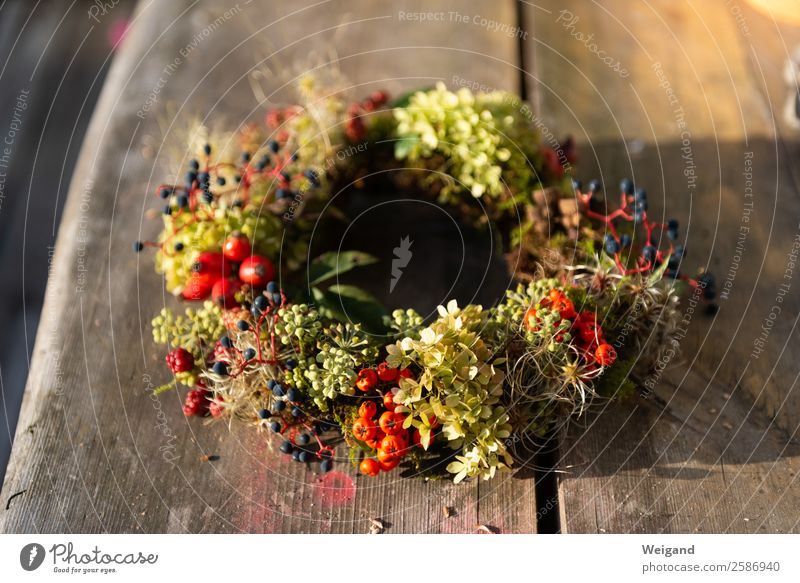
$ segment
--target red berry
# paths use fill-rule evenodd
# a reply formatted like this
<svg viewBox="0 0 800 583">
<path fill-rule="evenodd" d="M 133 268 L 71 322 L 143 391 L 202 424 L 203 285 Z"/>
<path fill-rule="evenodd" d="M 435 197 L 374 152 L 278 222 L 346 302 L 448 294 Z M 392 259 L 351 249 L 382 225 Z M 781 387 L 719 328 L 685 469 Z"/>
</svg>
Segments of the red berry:
<svg viewBox="0 0 800 583">
<path fill-rule="evenodd" d="M 207 391 L 203 389 L 193 389 L 188 392 L 186 396 L 183 411 L 185 416 L 204 416 L 208 407 Z"/>
<path fill-rule="evenodd" d="M 397 406 L 394 402 L 394 394 L 389 390 L 383 397 L 383 402 L 384 408 L 388 411 L 393 412 Z"/>
<path fill-rule="evenodd" d="M 360 470 L 362 474 L 374 477 L 377 476 L 381 469 L 379 463 L 375 459 L 369 458 L 365 458 L 360 464 Z"/>
<path fill-rule="evenodd" d="M 413 374 L 411 370 L 408 368 L 404 368 L 399 371 L 399 378 L 404 378 L 409 379 L 413 378 Z"/>
<path fill-rule="evenodd" d="M 392 382 L 396 381 L 399 375 L 399 370 L 396 368 L 390 368 L 386 362 L 383 362 L 378 365 L 377 370 L 377 375 L 380 380 L 384 382 Z"/>
<path fill-rule="evenodd" d="M 357 388 L 363 392 L 367 392 L 368 391 L 377 384 L 378 376 L 374 370 L 370 369 L 361 369 L 358 374 L 356 382 Z"/>
<path fill-rule="evenodd" d="M 207 277 L 197 275 L 195 272 L 190 277 L 185 287 L 182 292 L 182 297 L 187 300 L 198 301 L 208 298 L 211 293 L 213 287 L 214 281 Z"/>
<path fill-rule="evenodd" d="M 378 422 L 381 430 L 388 436 L 393 436 L 399 434 L 403 428 L 402 427 L 404 417 L 391 411 L 385 411 L 380 417 Z"/>
<path fill-rule="evenodd" d="M 377 106 L 380 106 L 384 104 L 388 101 L 388 95 L 385 91 L 379 90 L 372 93 L 371 98 L 372 102 Z"/>
<path fill-rule="evenodd" d="M 192 265 L 192 271 L 195 275 L 210 279 L 212 284 L 218 279 L 224 277 L 229 277 L 232 273 L 232 264 L 226 260 L 222 253 L 212 252 L 203 252 L 198 255 Z"/>
<path fill-rule="evenodd" d="M 365 401 L 360 405 L 359 410 L 359 416 L 364 419 L 370 420 L 373 419 L 377 411 L 377 407 L 375 403 L 371 401 Z"/>
<path fill-rule="evenodd" d="M 251 254 L 251 246 L 247 237 L 239 232 L 234 232 L 223 242 L 223 253 L 224 257 L 233 262 L 242 262 Z"/>
<path fill-rule="evenodd" d="M 166 361 L 169 368 L 175 373 L 179 373 L 191 371 L 194 367 L 194 357 L 189 351 L 182 347 L 178 347 L 169 352 L 166 357 Z"/>
<path fill-rule="evenodd" d="M 213 418 L 217 418 L 221 417 L 224 411 L 223 404 L 222 406 L 223 398 L 221 397 L 217 397 L 212 400 L 208 406 L 208 409 Z"/>
<path fill-rule="evenodd" d="M 274 268 L 272 262 L 263 256 L 253 255 L 246 258 L 241 264 L 239 271 L 239 277 L 242 281 L 255 287 L 262 287 L 274 279 Z"/>
<path fill-rule="evenodd" d="M 241 290 L 242 284 L 238 279 L 232 278 L 224 278 L 218 280 L 214 285 L 212 289 L 212 299 L 220 306 L 226 309 L 231 309 L 237 306 L 238 302 L 236 301 L 235 294 Z"/>
<path fill-rule="evenodd" d="M 603 343 L 598 346 L 595 351 L 595 357 L 598 363 L 602 366 L 609 366 L 615 362 L 617 356 L 614 347 L 607 343 Z"/>
</svg>

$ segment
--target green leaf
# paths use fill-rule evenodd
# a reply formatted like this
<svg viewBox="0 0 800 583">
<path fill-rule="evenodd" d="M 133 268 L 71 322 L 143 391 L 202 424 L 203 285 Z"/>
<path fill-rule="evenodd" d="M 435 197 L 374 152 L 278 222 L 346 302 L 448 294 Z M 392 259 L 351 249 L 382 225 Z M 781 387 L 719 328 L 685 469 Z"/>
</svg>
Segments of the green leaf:
<svg viewBox="0 0 800 583">
<path fill-rule="evenodd" d="M 371 264 L 376 262 L 377 258 L 369 254 L 357 251 L 332 252 L 332 251 L 324 253 L 313 260 L 309 267 L 309 286 L 315 286 L 322 282 L 347 272 L 357 267 Z"/>
<path fill-rule="evenodd" d="M 647 286 L 652 287 L 662 279 L 665 272 L 668 266 L 669 257 L 667 257 L 660 266 L 656 269 L 652 271 L 647 281 Z"/>
<path fill-rule="evenodd" d="M 313 297 L 323 315 L 343 321 L 350 321 L 356 323 L 361 323 L 369 330 L 373 332 L 384 332 L 383 320 L 386 310 L 372 295 L 358 287 L 349 285 L 335 285 L 323 291 L 318 288 L 312 288 Z"/>
</svg>

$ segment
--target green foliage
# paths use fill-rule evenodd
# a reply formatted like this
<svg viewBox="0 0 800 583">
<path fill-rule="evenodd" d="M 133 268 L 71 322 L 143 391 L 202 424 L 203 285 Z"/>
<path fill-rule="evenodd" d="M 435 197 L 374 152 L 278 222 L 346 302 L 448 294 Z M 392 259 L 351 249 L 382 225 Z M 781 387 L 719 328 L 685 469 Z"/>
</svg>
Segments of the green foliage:
<svg viewBox="0 0 800 583">
<path fill-rule="evenodd" d="M 405 425 L 419 429 L 425 446 L 430 439 L 430 421 L 434 416 L 442 425 L 442 431 L 451 448 L 460 452 L 448 467 L 458 483 L 466 477 L 480 476 L 486 479 L 493 477 L 497 470 L 510 467 L 512 460 L 504 443 L 511 431 L 508 415 L 501 403 L 504 375 L 490 347 L 481 339 L 479 333 L 487 315 L 480 306 L 472 305 L 460 310 L 454 300 L 446 308 L 439 306 L 439 318 L 420 332 L 418 340 L 408 337 L 386 347 L 388 365 L 395 367 L 411 366 L 422 371 L 417 379 L 402 379 L 394 400 L 400 405 L 398 411 L 408 414 Z"/>
<path fill-rule="evenodd" d="M 444 162 L 441 171 L 454 179 L 446 182 L 440 195 L 446 200 L 465 190 L 477 198 L 486 194 L 495 198 L 505 191 L 504 184 L 511 185 L 513 193 L 528 192 L 538 181 L 535 163 L 538 159 L 538 137 L 530 119 L 523 115 L 518 98 L 510 93 L 499 91 L 475 94 L 464 87 L 456 92 L 448 91 L 443 83 L 438 83 L 435 89 L 415 92 L 409 99 L 407 107 L 395 109 L 394 113 L 397 124 L 395 158 L 413 163 L 440 154 Z"/>
</svg>

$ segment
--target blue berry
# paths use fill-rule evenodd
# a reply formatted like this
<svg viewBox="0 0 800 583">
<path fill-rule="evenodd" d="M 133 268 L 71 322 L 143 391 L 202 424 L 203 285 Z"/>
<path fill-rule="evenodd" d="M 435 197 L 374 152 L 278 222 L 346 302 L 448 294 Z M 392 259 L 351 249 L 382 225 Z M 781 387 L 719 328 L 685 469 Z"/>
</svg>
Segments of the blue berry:
<svg viewBox="0 0 800 583">
<path fill-rule="evenodd" d="M 578 191 L 582 189 L 582 182 L 580 179 L 574 178 L 573 177 L 572 182 L 573 189 Z"/>
<path fill-rule="evenodd" d="M 217 177 L 216 181 L 219 186 L 224 186 L 226 183 L 226 181 L 224 177 L 220 176 L 218 177 Z"/>
<path fill-rule="evenodd" d="M 599 192 L 602 188 L 602 186 L 599 180 L 595 179 L 591 180 L 588 184 L 588 188 L 590 192 L 594 193 Z"/>
<path fill-rule="evenodd" d="M 267 284 L 266 288 L 267 292 L 271 293 L 275 293 L 279 291 L 277 283 L 275 281 L 271 281 Z"/>
<path fill-rule="evenodd" d="M 286 405 L 285 401 L 279 400 L 273 404 L 273 411 L 277 413 L 279 413 L 286 409 Z"/>
<path fill-rule="evenodd" d="M 259 418 L 263 420 L 268 418 L 270 414 L 268 410 L 264 408 L 263 408 L 259 410 L 258 414 Z"/>
<path fill-rule="evenodd" d="M 292 450 L 292 457 L 294 461 L 299 462 L 300 462 L 300 457 L 301 451 L 297 449 L 296 448 L 293 452 Z"/>
<path fill-rule="evenodd" d="M 177 197 L 176 198 L 176 203 L 178 207 L 183 208 L 187 206 L 188 204 L 188 197 L 185 195 L 181 195 Z"/>
<path fill-rule="evenodd" d="M 283 441 L 280 447 L 280 451 L 286 454 L 290 454 L 294 451 L 294 447 L 293 445 L 290 441 L 286 440 L 287 441 Z"/>
<path fill-rule="evenodd" d="M 287 369 L 292 370 L 296 368 L 297 366 L 297 361 L 291 358 L 287 360 L 285 364 Z"/>
<path fill-rule="evenodd" d="M 207 143 L 203 146 L 203 150 L 206 155 L 210 155 L 212 150 L 211 145 Z"/>
<path fill-rule="evenodd" d="M 290 191 L 287 190 L 282 188 L 278 188 L 276 191 L 276 198 L 279 199 L 290 198 Z"/>
<path fill-rule="evenodd" d="M 269 156 L 265 155 L 258 161 L 256 165 L 256 169 L 260 171 L 264 169 L 269 164 L 270 160 Z"/>
<path fill-rule="evenodd" d="M 212 371 L 216 374 L 222 376 L 226 376 L 228 372 L 228 368 L 226 363 L 221 361 L 216 361 L 212 367 Z"/>
<path fill-rule="evenodd" d="M 273 388 L 277 385 L 277 381 L 273 380 L 275 379 L 270 379 L 267 383 L 267 387 L 269 390 L 273 390 Z"/>
<path fill-rule="evenodd" d="M 634 185 L 631 179 L 626 177 L 621 180 L 620 184 L 620 188 L 621 192 L 627 195 L 632 195 L 634 192 Z"/>
<path fill-rule="evenodd" d="M 686 252 L 685 247 L 682 245 L 676 245 L 674 249 L 673 254 L 678 257 L 682 258 L 685 256 Z"/>
<path fill-rule="evenodd" d="M 310 437 L 309 435 L 305 433 L 301 433 L 295 438 L 295 442 L 299 445 L 303 446 L 307 445 L 310 441 Z"/>
<path fill-rule="evenodd" d="M 295 406 L 294 408 L 293 406 L 291 413 L 293 417 L 299 417 L 302 415 L 302 411 L 299 407 Z"/>
<path fill-rule="evenodd" d="M 642 255 L 646 261 L 651 262 L 655 261 L 657 250 L 656 252 L 656 248 L 651 245 L 646 245 L 642 251 Z"/>
<path fill-rule="evenodd" d="M 242 161 L 246 163 L 250 161 L 251 157 L 251 154 L 248 152 L 243 152 L 241 155 L 241 157 Z"/>
<path fill-rule="evenodd" d="M 290 159 L 293 163 L 294 162 L 298 161 L 299 157 L 299 153 L 295 152 L 291 154 Z"/>
<path fill-rule="evenodd" d="M 262 295 L 260 295 L 255 298 L 254 302 L 254 306 L 260 310 L 261 311 L 265 310 L 268 304 L 266 299 L 267 298 Z"/>
<path fill-rule="evenodd" d="M 307 463 L 310 459 L 310 453 L 306 451 L 300 451 L 299 455 L 298 456 L 298 461 L 302 463 Z"/>
<path fill-rule="evenodd" d="M 620 238 L 620 243 L 622 248 L 626 248 L 630 246 L 632 242 L 632 240 L 631 236 L 627 234 L 623 234 Z"/>
<path fill-rule="evenodd" d="M 238 183 L 241 182 L 241 176 L 237 174 L 237 175 L 234 176 L 234 181 Z"/>
<path fill-rule="evenodd" d="M 229 349 L 233 347 L 233 344 L 231 340 L 228 336 L 222 336 L 220 339 L 220 344 L 225 348 Z"/>
<path fill-rule="evenodd" d="M 279 433 L 280 432 L 282 427 L 280 422 L 276 420 L 273 420 L 270 424 L 270 430 L 275 433 Z"/>
<path fill-rule="evenodd" d="M 197 177 L 197 173 L 193 171 L 190 171 L 186 173 L 185 178 L 186 183 L 190 185 L 195 181 Z"/>
<path fill-rule="evenodd" d="M 248 322 L 245 320 L 238 320 L 236 324 L 237 328 L 241 331 L 245 331 L 249 330 L 250 326 Z"/>
<path fill-rule="evenodd" d="M 318 187 L 320 184 L 319 179 L 315 171 L 309 169 L 304 172 L 305 177 L 309 180 L 313 187 Z"/>
<path fill-rule="evenodd" d="M 245 360 L 251 360 L 255 358 L 257 353 L 255 349 L 251 348 L 249 348 L 244 351 L 243 357 L 244 355 Z"/>
<path fill-rule="evenodd" d="M 273 140 L 269 142 L 269 148 L 273 153 L 277 153 L 279 151 L 280 147 L 279 143 L 277 141 Z"/>
<path fill-rule="evenodd" d="M 280 293 L 274 293 L 272 297 L 274 303 L 276 304 L 280 304 L 282 300 Z"/>
<path fill-rule="evenodd" d="M 290 388 L 287 393 L 287 397 L 290 402 L 299 402 L 299 401 L 301 397 L 300 393 L 294 388 Z"/>
<path fill-rule="evenodd" d="M 606 242 L 605 249 L 608 254 L 612 256 L 619 252 L 620 246 L 618 242 L 612 238 L 611 240 Z"/>
<path fill-rule="evenodd" d="M 638 223 L 642 223 L 644 220 L 644 216 L 645 218 L 644 212 L 640 210 L 638 210 L 634 212 L 634 222 Z"/>
<path fill-rule="evenodd" d="M 328 459 L 323 459 L 320 463 L 320 470 L 322 473 L 326 473 L 331 471 L 332 469 L 332 464 L 333 466 L 332 460 Z"/>
<path fill-rule="evenodd" d="M 160 198 L 165 199 L 169 197 L 171 193 L 170 189 L 164 188 L 162 188 L 159 193 Z"/>
<path fill-rule="evenodd" d="M 174 250 L 177 252 L 181 252 L 184 248 L 184 244 L 179 242 L 174 245 Z"/>
<path fill-rule="evenodd" d="M 198 183 L 202 185 L 207 185 L 210 179 L 210 176 L 208 172 L 202 172 L 197 174 Z"/>
<path fill-rule="evenodd" d="M 213 196 L 210 192 L 206 191 L 204 191 L 201 196 L 202 201 L 208 204 L 209 204 L 214 201 L 213 200 Z"/>
<path fill-rule="evenodd" d="M 192 159 L 189 163 L 189 167 L 191 170 L 196 171 L 200 168 L 199 163 L 196 159 Z"/>
<path fill-rule="evenodd" d="M 134 252 L 141 252 L 144 248 L 144 244 L 140 241 L 135 241 L 133 244 L 133 248 Z"/>
<path fill-rule="evenodd" d="M 283 397 L 285 394 L 284 390 L 282 386 L 282 385 L 276 383 L 272 388 L 273 395 L 277 397 Z"/>
<path fill-rule="evenodd" d="M 635 190 L 634 195 L 634 200 L 637 201 L 646 200 L 647 196 L 646 190 L 643 188 L 639 188 Z"/>
</svg>

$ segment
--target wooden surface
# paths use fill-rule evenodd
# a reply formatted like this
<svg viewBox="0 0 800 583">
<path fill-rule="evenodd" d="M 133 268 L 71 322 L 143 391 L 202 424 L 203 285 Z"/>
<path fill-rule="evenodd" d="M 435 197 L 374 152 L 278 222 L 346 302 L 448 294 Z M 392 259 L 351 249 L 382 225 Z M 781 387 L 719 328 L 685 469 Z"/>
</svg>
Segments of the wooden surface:
<svg viewBox="0 0 800 583">
<path fill-rule="evenodd" d="M 536 532 L 538 520 L 557 512 L 564 532 L 798 531 L 797 445 L 790 440 L 797 427 L 796 348 L 792 343 L 800 298 L 796 293 L 782 303 L 785 316 L 771 331 L 766 352 L 747 363 L 761 320 L 769 313 L 800 213 L 798 191 L 787 155 L 795 142 L 789 129 L 772 122 L 776 106 L 769 89 L 779 83 L 757 65 L 775 58 L 773 44 L 754 49 L 733 14 L 705 3 L 661 1 L 651 3 L 552 1 L 522 4 L 524 40 L 455 19 L 450 12 L 517 25 L 516 3 L 470 1 L 439 7 L 425 1 L 292 3 L 144 2 L 106 83 L 83 150 L 59 235 L 54 273 L 48 288 L 54 319 L 41 325 L 12 457 L 0 500 L 0 532 L 368 532 L 371 517 L 383 520 L 389 532 L 474 532 L 480 523 L 500 532 Z M 340 67 L 360 95 L 380 86 L 395 93 L 438 80 L 517 90 L 524 67 L 525 87 L 541 121 L 561 136 L 571 131 L 581 144 L 580 177 L 599 176 L 611 185 L 626 175 L 648 187 L 653 214 L 665 207 L 682 222 L 693 266 L 707 264 L 724 282 L 742 218 L 744 152 L 751 152 L 758 195 L 747 246 L 729 296 L 715 318 L 694 317 L 683 360 L 672 364 L 650 398 L 611 407 L 565 434 L 558 457 L 558 508 L 546 496 L 536 499 L 536 474 L 528 470 L 487 483 L 451 484 L 386 476 L 366 481 L 340 463 L 331 483 L 267 450 L 267 442 L 249 429 L 206 428 L 182 417 L 176 393 L 151 401 L 147 390 L 163 379 L 162 354 L 150 341 L 149 319 L 168 299 L 148 260 L 130 253 L 130 240 L 155 234 L 157 225 L 142 218 L 152 202 L 145 188 L 165 174 L 172 152 L 159 146 L 174 140 L 191 114 L 226 127 L 251 119 L 258 105 L 246 80 L 247 72 L 265 56 L 271 68 L 298 72 L 313 66 Z M 236 11 L 212 30 L 167 78 L 156 105 L 140 119 L 137 115 L 167 64 L 232 6 Z M 676 92 L 688 126 L 696 188 L 689 189 L 674 105 L 666 98 L 664 78 Z M 593 34 L 596 44 L 631 74 L 621 78 L 574 36 Z M 443 11 L 443 20 L 422 23 L 401 20 L 400 12 Z M 580 18 L 570 29 L 558 20 L 563 9 Z M 279 101 L 282 82 L 267 81 Z M 202 454 L 218 455 L 216 462 L 200 462 Z M 77 292 L 78 276 L 86 275 L 85 286 Z M 661 79 L 651 66 L 660 61 Z"/>
<path fill-rule="evenodd" d="M 778 119 L 785 95 L 775 96 L 760 71 L 780 68 L 786 54 L 759 42 L 765 31 L 746 37 L 733 13 L 705 2 L 650 2 L 631 10 L 628 1 L 588 2 L 544 2 L 526 10 L 535 32 L 526 49 L 538 68 L 527 81 L 543 120 L 564 132 L 572 132 L 583 145 L 578 174 L 585 179 L 598 175 L 611 190 L 626 175 L 648 189 L 652 215 L 665 209 L 680 220 L 691 268 L 707 265 L 716 274 L 721 291 L 735 256 L 740 225 L 750 228 L 734 279 L 716 317 L 693 316 L 680 361 L 671 362 L 651 399 L 611 406 L 565 436 L 561 451 L 560 508 L 564 532 L 778 532 L 799 531 L 796 431 L 800 406 L 796 325 L 800 300 L 800 274 L 795 271 L 792 292 L 779 304 L 783 314 L 771 330 L 764 353 L 752 358 L 753 343 L 777 296 L 800 217 L 800 197 L 786 145 L 797 136 L 784 132 Z M 591 35 L 598 50 L 620 62 L 630 75 L 620 76 L 606 66 L 576 35 Z M 753 209 L 745 222 L 745 169 L 750 159 L 753 184 Z M 754 28 L 763 17 L 747 12 L 747 24 Z"/>
</svg>

